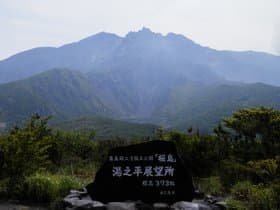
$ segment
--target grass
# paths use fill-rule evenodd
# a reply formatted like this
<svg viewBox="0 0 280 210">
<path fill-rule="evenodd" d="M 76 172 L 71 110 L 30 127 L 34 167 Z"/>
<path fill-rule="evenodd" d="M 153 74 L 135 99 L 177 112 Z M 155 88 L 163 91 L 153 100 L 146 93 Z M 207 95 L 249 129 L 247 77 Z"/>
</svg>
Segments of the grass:
<svg viewBox="0 0 280 210">
<path fill-rule="evenodd" d="M 70 190 L 73 189 L 80 189 L 84 187 L 84 183 L 80 180 L 77 178 L 73 176 L 54 175 L 48 174 L 36 174 L 34 175 L 26 178 L 23 184 L 23 199 L 27 201 L 37 202 L 42 203 L 49 203 L 53 201 L 58 198 L 62 198 L 68 194 L 69 194 Z"/>
<path fill-rule="evenodd" d="M 202 178 L 198 178 L 194 180 L 196 187 L 200 191 L 205 193 L 208 194 L 217 196 L 222 194 L 223 192 L 223 188 L 219 177 L 215 176 L 210 176 L 212 177 Z"/>
</svg>

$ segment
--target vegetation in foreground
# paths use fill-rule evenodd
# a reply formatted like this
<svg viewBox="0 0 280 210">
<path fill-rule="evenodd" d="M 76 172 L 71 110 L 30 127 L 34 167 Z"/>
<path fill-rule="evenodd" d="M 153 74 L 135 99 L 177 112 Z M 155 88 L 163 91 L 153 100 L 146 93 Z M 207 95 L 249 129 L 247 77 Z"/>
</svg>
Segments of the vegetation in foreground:
<svg viewBox="0 0 280 210">
<path fill-rule="evenodd" d="M 96 170 L 104 161 L 109 150 L 114 147 L 156 139 L 160 139 L 174 142 L 180 154 L 193 173 L 196 186 L 203 192 L 215 195 L 227 197 L 227 203 L 230 209 L 280 209 L 280 112 L 271 108 L 258 107 L 254 108 L 242 109 L 233 113 L 232 117 L 224 119 L 211 135 L 203 135 L 191 128 L 185 133 L 158 129 L 155 137 L 132 139 L 120 139 L 101 141 L 97 140 L 94 132 L 72 133 L 52 130 L 47 126 L 48 118 L 42 118 L 36 114 L 21 128 L 15 127 L 0 137 L 0 197 L 7 198 L 14 198 L 25 201 L 45 203 L 55 209 L 59 209 L 59 202 L 61 198 L 68 194 L 70 189 L 80 189 L 93 180 Z"/>
</svg>

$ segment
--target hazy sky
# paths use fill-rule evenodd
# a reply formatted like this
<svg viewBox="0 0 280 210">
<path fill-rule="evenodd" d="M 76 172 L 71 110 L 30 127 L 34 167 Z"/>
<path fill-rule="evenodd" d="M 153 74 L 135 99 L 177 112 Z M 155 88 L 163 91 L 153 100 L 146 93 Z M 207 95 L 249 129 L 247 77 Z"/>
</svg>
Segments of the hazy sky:
<svg viewBox="0 0 280 210">
<path fill-rule="evenodd" d="M 35 47 L 42 46 L 59 46 L 65 43 L 76 41 L 101 31 L 112 32 L 122 36 L 131 31 L 136 31 L 140 29 L 144 26 L 149 28 L 153 31 L 162 33 L 173 32 L 182 34 L 202 45 L 218 49 L 245 50 L 254 50 L 280 54 L 280 0 L 0 0 L 0 60 L 21 51 Z"/>
</svg>

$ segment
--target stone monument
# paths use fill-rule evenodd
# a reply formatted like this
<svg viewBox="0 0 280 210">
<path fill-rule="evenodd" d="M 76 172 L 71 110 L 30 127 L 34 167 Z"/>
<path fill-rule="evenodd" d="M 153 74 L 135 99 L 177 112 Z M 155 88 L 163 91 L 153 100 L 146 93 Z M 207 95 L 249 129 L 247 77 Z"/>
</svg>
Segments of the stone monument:
<svg viewBox="0 0 280 210">
<path fill-rule="evenodd" d="M 148 203 L 160 202 L 171 203 L 178 201 L 191 201 L 194 197 L 194 188 L 190 172 L 186 167 L 181 159 L 178 155 L 175 146 L 172 142 L 164 141 L 151 141 L 143 143 L 116 148 L 111 150 L 108 155 L 107 160 L 97 173 L 94 182 L 86 186 L 87 191 L 92 199 L 98 201 L 105 203 L 109 202 L 136 201 L 140 201 Z"/>
</svg>

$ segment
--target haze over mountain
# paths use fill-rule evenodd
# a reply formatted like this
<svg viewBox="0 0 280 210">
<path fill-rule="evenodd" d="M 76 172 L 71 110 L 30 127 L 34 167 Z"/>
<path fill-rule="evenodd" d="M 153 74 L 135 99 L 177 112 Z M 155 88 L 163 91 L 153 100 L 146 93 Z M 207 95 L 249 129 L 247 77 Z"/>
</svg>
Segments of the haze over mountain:
<svg viewBox="0 0 280 210">
<path fill-rule="evenodd" d="M 74 43 L 57 48 L 48 47 L 32 49 L 15 55 L 0 62 L 0 123 L 10 124 L 21 121 L 33 113 L 37 112 L 43 115 L 52 115 L 56 121 L 62 121 L 85 117 L 99 116 L 124 120 L 157 124 L 184 129 L 190 126 L 194 126 L 208 132 L 224 117 L 228 116 L 235 110 L 243 107 L 254 106 L 271 106 L 280 109 L 280 88 L 271 85 L 280 85 L 280 57 L 260 52 L 243 52 L 217 51 L 200 45 L 181 35 L 170 33 L 164 36 L 144 28 L 137 32 L 130 32 L 124 37 L 106 33 L 100 33 Z"/>
<path fill-rule="evenodd" d="M 248 82 L 261 82 L 274 85 L 280 85 L 279 76 L 280 56 L 257 52 L 246 52 L 218 51 L 210 48 L 204 47 L 181 35 L 170 33 L 165 36 L 153 32 L 146 28 L 136 32 L 130 32 L 124 37 L 120 37 L 114 34 L 102 32 L 77 42 L 65 45 L 58 48 L 50 47 L 43 47 L 33 49 L 19 53 L 4 60 L 0 61 L 0 84 L 25 78 L 52 68 L 67 68 L 77 70 L 83 72 L 98 72 L 111 71 L 140 68 L 143 70 L 152 68 L 158 71 L 170 71 L 189 77 L 190 79 L 208 81 L 212 82 L 223 78 L 228 80 Z"/>
<path fill-rule="evenodd" d="M 129 78 L 122 78 L 124 75 L 116 77 L 111 74 L 103 74 L 94 77 L 77 72 L 63 69 L 54 69 L 26 79 L 5 84 L 0 85 L 0 108 L 1 112 L 0 121 L 10 126 L 16 123 L 20 123 L 34 113 L 38 113 L 44 116 L 53 116 L 53 120 L 57 122 L 70 121 L 76 119 L 85 117 L 90 118 L 97 118 L 104 117 L 144 123 L 150 123 L 182 129 L 192 126 L 203 131 L 210 131 L 222 118 L 230 115 L 232 111 L 242 107 L 257 106 L 261 105 L 280 108 L 280 88 L 268 85 L 260 84 L 245 84 L 241 85 L 233 84 L 203 84 L 199 82 L 192 82 L 185 80 L 178 80 L 170 78 L 172 83 L 162 85 L 163 78 L 152 87 L 150 86 L 150 92 L 143 87 L 140 89 L 133 83 L 137 80 L 130 80 L 131 75 L 124 74 Z M 157 77 L 150 80 L 156 81 Z M 101 123 L 105 121 L 96 120 Z"/>
</svg>

